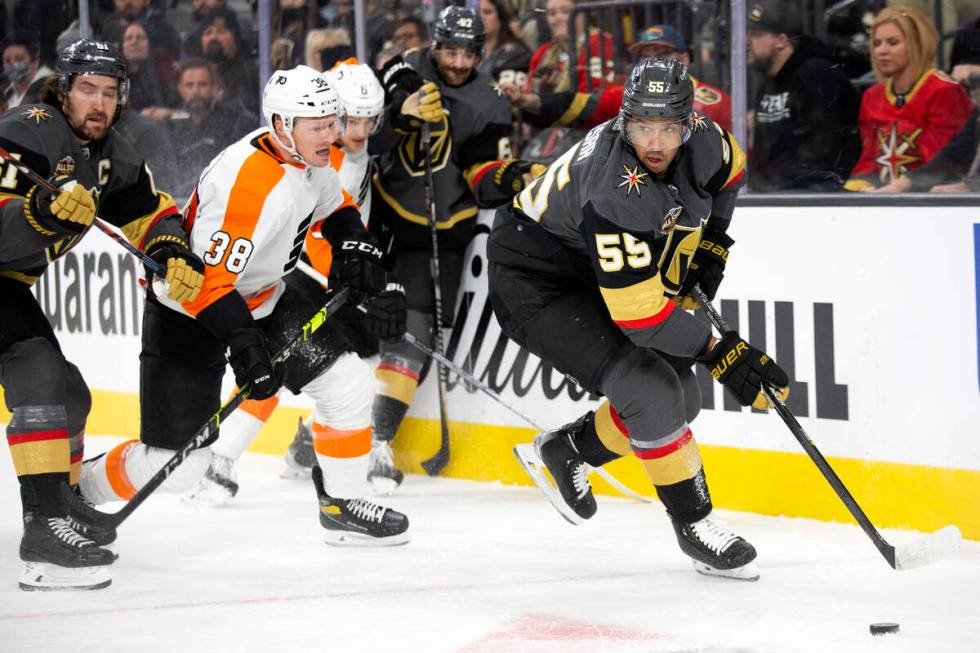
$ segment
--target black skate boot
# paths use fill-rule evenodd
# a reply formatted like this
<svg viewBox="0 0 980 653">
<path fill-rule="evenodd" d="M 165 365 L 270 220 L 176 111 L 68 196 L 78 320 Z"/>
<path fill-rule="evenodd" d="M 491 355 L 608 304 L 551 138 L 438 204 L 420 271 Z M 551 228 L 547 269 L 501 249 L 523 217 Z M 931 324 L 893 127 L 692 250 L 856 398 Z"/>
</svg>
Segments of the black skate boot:
<svg viewBox="0 0 980 653">
<path fill-rule="evenodd" d="M 405 476 L 394 464 L 392 451 L 389 443 L 385 441 L 373 441 L 371 449 L 369 467 L 367 478 L 371 484 L 374 493 L 378 495 L 390 495 L 402 482 Z"/>
<path fill-rule="evenodd" d="M 27 512 L 24 517 L 24 531 L 20 546 L 20 557 L 26 563 L 19 580 L 20 588 L 27 591 L 91 589 L 100 589 L 108 586 L 112 581 L 105 566 L 112 564 L 116 556 L 112 552 L 99 547 L 92 541 L 80 535 L 72 529 L 65 517 L 47 517 Z"/>
<path fill-rule="evenodd" d="M 208 468 L 197 487 L 181 497 L 183 503 L 191 505 L 210 507 L 222 507 L 236 495 L 239 489 L 236 472 L 234 467 L 235 461 L 230 458 L 216 454 L 212 452 L 211 460 Z"/>
<path fill-rule="evenodd" d="M 316 460 L 312 433 L 300 417 L 299 419 L 296 433 L 284 456 L 284 460 L 287 468 L 280 474 L 281 478 L 308 478 Z"/>
<path fill-rule="evenodd" d="M 691 557 L 696 571 L 703 574 L 753 581 L 758 580 L 760 572 L 753 562 L 757 554 L 753 546 L 736 534 L 723 522 L 709 515 L 696 522 L 688 524 L 672 520 L 675 532 L 682 552 Z"/>
<path fill-rule="evenodd" d="M 404 544 L 409 541 L 407 516 L 399 512 L 373 503 L 362 498 L 348 499 L 333 498 L 327 495 L 324 489 L 321 469 L 318 465 L 313 468 L 312 474 L 319 501 L 319 518 L 321 526 L 326 530 L 325 539 L 327 544 L 338 546 L 392 546 Z"/>
<path fill-rule="evenodd" d="M 79 485 L 72 488 L 65 485 L 62 489 L 64 504 L 68 509 L 68 522 L 70 527 L 80 535 L 92 541 L 99 547 L 106 547 L 113 544 L 117 538 L 117 531 L 113 526 L 105 527 L 99 524 L 102 514 L 81 494 Z"/>
<path fill-rule="evenodd" d="M 591 467 L 583 461 L 575 447 L 572 435 L 581 430 L 588 415 L 576 421 L 553 431 L 544 432 L 536 436 L 533 445 L 515 445 L 514 452 L 521 464 L 552 504 L 567 521 L 577 525 L 596 514 L 597 506 L 588 477 Z M 542 467 L 546 468 L 554 480 L 554 484 L 548 481 L 542 471 Z"/>
</svg>

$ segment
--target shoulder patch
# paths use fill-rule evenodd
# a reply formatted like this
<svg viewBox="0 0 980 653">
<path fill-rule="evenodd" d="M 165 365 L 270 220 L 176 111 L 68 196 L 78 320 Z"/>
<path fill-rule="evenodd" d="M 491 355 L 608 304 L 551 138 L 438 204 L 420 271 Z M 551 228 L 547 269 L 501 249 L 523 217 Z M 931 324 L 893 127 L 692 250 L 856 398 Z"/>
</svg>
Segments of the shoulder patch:
<svg viewBox="0 0 980 653">
<path fill-rule="evenodd" d="M 22 117 L 26 120 L 34 119 L 37 125 L 40 125 L 41 121 L 45 121 L 52 118 L 52 114 L 43 107 L 41 106 L 36 105 L 28 107 L 28 109 L 22 112 Z"/>
<path fill-rule="evenodd" d="M 715 90 L 709 87 L 699 84 L 695 91 L 694 97 L 699 103 L 708 105 L 720 103 L 722 99 L 721 95 Z"/>
<path fill-rule="evenodd" d="M 705 129 L 706 125 L 705 116 L 695 111 L 691 115 L 691 130 L 696 133 L 701 131 Z"/>
</svg>

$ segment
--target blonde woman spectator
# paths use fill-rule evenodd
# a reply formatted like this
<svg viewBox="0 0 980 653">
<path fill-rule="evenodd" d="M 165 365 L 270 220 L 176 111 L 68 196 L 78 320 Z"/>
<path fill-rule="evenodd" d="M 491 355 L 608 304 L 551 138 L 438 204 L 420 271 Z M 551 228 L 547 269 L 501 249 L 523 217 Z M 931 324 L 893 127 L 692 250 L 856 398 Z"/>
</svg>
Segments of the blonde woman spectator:
<svg viewBox="0 0 980 653">
<path fill-rule="evenodd" d="M 859 116 L 862 150 L 859 160 L 845 186 L 848 190 L 865 191 L 890 183 L 925 163 L 938 153 L 964 124 L 972 107 L 969 97 L 962 87 L 932 65 L 937 51 L 938 35 L 932 23 L 922 12 L 907 5 L 885 8 L 875 19 L 871 29 L 872 51 L 872 67 L 878 80 L 863 96 Z"/>
</svg>

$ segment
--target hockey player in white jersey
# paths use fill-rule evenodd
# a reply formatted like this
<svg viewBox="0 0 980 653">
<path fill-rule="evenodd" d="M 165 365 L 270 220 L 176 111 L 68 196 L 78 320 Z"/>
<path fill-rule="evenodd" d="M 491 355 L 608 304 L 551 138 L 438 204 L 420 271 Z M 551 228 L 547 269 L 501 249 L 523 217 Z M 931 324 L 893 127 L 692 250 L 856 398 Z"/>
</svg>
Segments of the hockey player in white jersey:
<svg viewBox="0 0 980 653">
<path fill-rule="evenodd" d="M 337 171 L 344 190 L 357 200 L 363 218 L 369 209 L 371 198 L 371 162 L 367 152 L 367 138 L 378 129 L 384 104 L 384 92 L 373 71 L 353 58 L 338 63 L 326 76 L 338 92 L 345 117 L 345 128 L 337 146 L 330 149 L 331 166 Z M 237 494 L 239 488 L 235 464 L 269 419 L 279 403 L 282 392 L 265 400 L 248 400 L 222 426 L 220 439 L 212 445 L 212 460 L 208 470 L 196 488 L 182 498 L 186 503 L 215 507 L 223 505 Z M 367 357 L 377 353 L 379 337 L 398 337 L 404 332 L 404 292 L 392 287 L 371 301 L 366 313 L 355 307 L 341 311 L 331 319 L 342 331 L 359 355 Z M 285 455 L 287 477 L 309 477 L 314 459 L 312 416 L 304 422 L 300 422 L 295 438 Z M 332 257 L 330 244 L 312 230 L 307 236 L 303 261 L 324 277 L 328 277 Z M 323 294 L 323 288 L 303 271 L 295 269 L 287 278 L 287 284 L 312 298 Z M 382 448 L 382 456 L 392 468 L 390 448 L 384 443 L 372 443 L 371 468 L 376 467 L 377 449 Z M 389 493 L 394 488 L 384 485 L 388 478 L 373 479 L 369 470 L 368 475 L 377 494 Z"/>
<path fill-rule="evenodd" d="M 363 499 L 371 439 L 370 415 L 375 385 L 372 371 L 352 350 L 344 335 L 328 320 L 297 353 L 275 367 L 269 353 L 282 349 L 321 304 L 286 284 L 285 278 L 296 266 L 309 232 L 320 234 L 333 247 L 332 282 L 348 288 L 357 302 L 374 296 L 386 287 L 381 252 L 364 228 L 358 209 L 331 165 L 331 146 L 343 129 L 343 115 L 335 88 L 324 75 L 302 65 L 294 69 L 275 72 L 266 84 L 262 106 L 267 125 L 226 148 L 203 173 L 183 215 L 193 249 L 205 262 L 204 284 L 196 300 L 180 302 L 151 296 L 145 305 L 141 373 L 141 439 L 119 445 L 104 456 L 84 463 L 81 482 L 83 496 L 94 503 L 128 499 L 219 408 L 226 347 L 238 386 L 250 385 L 252 400 L 261 401 L 275 396 L 281 385 L 315 400 L 313 428 L 319 516 L 328 543 L 343 545 L 389 545 L 407 542 L 408 517 Z M 165 491 L 183 493 L 195 486 L 207 469 L 211 451 L 206 447 L 193 452 L 160 488 Z"/>
</svg>

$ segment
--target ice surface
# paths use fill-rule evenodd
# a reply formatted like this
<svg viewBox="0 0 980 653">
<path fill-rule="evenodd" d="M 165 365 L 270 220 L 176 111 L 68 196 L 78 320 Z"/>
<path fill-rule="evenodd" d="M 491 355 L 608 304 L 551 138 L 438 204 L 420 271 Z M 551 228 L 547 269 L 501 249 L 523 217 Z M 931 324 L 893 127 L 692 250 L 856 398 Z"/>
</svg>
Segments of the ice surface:
<svg viewBox="0 0 980 653">
<path fill-rule="evenodd" d="M 750 583 L 699 576 L 678 549 L 662 507 L 600 497 L 597 517 L 578 527 L 567 524 L 535 489 L 412 476 L 388 503 L 411 516 L 413 539 L 407 546 L 385 549 L 336 549 L 322 544 L 311 482 L 279 479 L 280 459 L 247 453 L 239 465 L 240 495 L 227 507 L 215 510 L 185 507 L 173 496 L 153 497 L 121 527 L 112 587 L 97 592 L 27 593 L 17 589 L 20 502 L 9 456 L 0 458 L 0 651 L 125 651 L 512 652 L 631 652 L 672 653 L 980 651 L 980 544 L 966 541 L 961 551 L 926 568 L 898 573 L 885 563 L 858 527 L 718 511 L 759 549 L 760 582 Z M 869 623 L 899 621 L 902 634 L 885 638 L 871 637 Z M 111 438 L 88 438 L 87 456 L 110 445 Z M 889 531 L 884 535 L 897 544 L 919 534 Z"/>
</svg>

